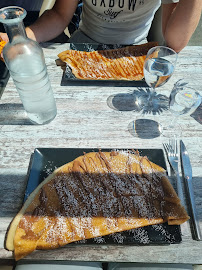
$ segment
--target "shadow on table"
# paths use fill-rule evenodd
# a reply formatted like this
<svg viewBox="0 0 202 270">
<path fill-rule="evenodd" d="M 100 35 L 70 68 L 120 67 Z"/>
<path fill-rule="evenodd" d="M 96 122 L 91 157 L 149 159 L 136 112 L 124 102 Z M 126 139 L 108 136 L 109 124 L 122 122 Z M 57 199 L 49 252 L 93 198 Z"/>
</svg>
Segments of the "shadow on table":
<svg viewBox="0 0 202 270">
<path fill-rule="evenodd" d="M 121 93 L 114 95 L 110 96 L 107 100 L 107 103 L 110 108 L 115 110 L 122 111 L 133 111 L 140 112 L 144 114 L 152 114 L 154 115 L 162 113 L 163 111 L 167 111 L 169 108 L 169 99 L 167 96 L 160 94 L 155 93 L 152 103 L 149 104 L 143 108 L 142 108 L 148 99 L 151 92 L 150 88 L 145 88 L 137 87 L 136 90 L 130 92 L 132 93 Z"/>
<path fill-rule="evenodd" d="M 146 119 L 142 118 L 143 119 L 137 119 L 129 123 L 128 128 L 129 133 L 133 136 L 138 138 L 145 139 L 151 139 L 159 137 L 161 135 L 161 131 L 160 126 L 158 122 L 150 119 Z"/>
<path fill-rule="evenodd" d="M 195 119 L 199 124 L 202 124 L 202 102 L 200 105 L 192 115 L 191 113 L 191 117 Z"/>
<path fill-rule="evenodd" d="M 23 203 L 23 199 L 26 187 L 27 180 L 27 176 L 26 174 L 18 173 L 14 173 L 8 174 L 10 173 L 4 173 L 1 169 L 0 178 L 1 187 L 0 192 L 0 206 L 1 204 L 0 211 L 0 218 L 3 217 L 11 217 L 13 218 L 21 208 Z M 12 169 L 9 170 L 12 171 Z"/>
<path fill-rule="evenodd" d="M 145 104 L 148 99 L 151 92 L 150 88 L 144 88 L 138 87 L 129 93 L 121 93 L 111 96 L 107 99 L 107 103 L 110 108 L 115 110 L 122 111 L 132 111 L 140 113 L 139 118 L 129 123 L 128 130 L 132 136 L 137 137 L 143 139 L 152 139 L 160 136 L 161 132 L 161 127 L 157 121 L 150 119 L 145 118 L 147 114 L 154 115 L 159 114 L 169 109 L 169 99 L 167 96 L 160 94 L 155 93 L 153 102 L 144 107 L 141 106 Z M 134 118 L 136 118 L 135 116 L 134 114 Z"/>
<path fill-rule="evenodd" d="M 33 125 L 33 124 L 28 118 L 22 104 L 0 104 L 0 112 L 1 110 L 0 119 L 0 125 Z"/>
</svg>

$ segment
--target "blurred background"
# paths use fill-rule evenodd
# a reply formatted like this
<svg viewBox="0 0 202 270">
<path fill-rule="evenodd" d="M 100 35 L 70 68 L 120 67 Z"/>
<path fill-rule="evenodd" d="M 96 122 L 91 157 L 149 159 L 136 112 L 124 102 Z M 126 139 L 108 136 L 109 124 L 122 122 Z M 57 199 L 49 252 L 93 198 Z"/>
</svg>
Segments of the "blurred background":
<svg viewBox="0 0 202 270">
<path fill-rule="evenodd" d="M 39 11 L 43 2 L 43 0 L 36 0 L 32 1 L 28 0 L 1 0 L 0 7 L 11 6 L 15 5 L 20 6 L 26 9 L 26 10 Z"/>
<path fill-rule="evenodd" d="M 2 8 L 8 6 L 17 6 L 22 7 L 27 11 L 27 15 L 23 21 L 24 21 L 24 23 L 25 27 L 30 25 L 35 21 L 36 21 L 39 16 L 40 12 L 44 11 L 44 10 L 49 8 L 54 4 L 55 0 L 36 0 L 32 1 L 28 0 L 0 0 L 0 8 Z M 65 34 L 64 33 L 51 41 L 56 42 L 60 42 L 62 43 L 67 42 L 69 37 Z M 5 32 L 3 25 L 0 22 L 0 32 Z M 43 7 L 42 6 L 42 4 L 44 4 Z M 42 7 L 43 10 L 41 10 Z"/>
<path fill-rule="evenodd" d="M 25 19 L 24 18 L 24 23 L 27 25 L 29 25 L 35 21 L 38 17 L 39 16 L 39 12 L 41 8 L 43 1 L 44 0 L 36 0 L 32 1 L 28 0 L 1 0 L 0 3 L 0 8 L 8 6 L 18 6 L 22 7 L 26 9 L 28 13 Z M 1 33 L 2 31 L 5 32 L 2 24 L 0 22 L 0 29 Z"/>
</svg>

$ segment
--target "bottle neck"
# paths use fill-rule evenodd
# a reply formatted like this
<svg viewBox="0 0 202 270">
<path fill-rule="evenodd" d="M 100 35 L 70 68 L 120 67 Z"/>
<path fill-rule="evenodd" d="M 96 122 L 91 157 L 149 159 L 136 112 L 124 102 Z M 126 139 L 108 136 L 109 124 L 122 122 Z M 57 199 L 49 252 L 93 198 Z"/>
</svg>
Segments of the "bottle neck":
<svg viewBox="0 0 202 270">
<path fill-rule="evenodd" d="M 10 44 L 13 40 L 14 40 L 18 38 L 24 37 L 22 38 L 27 38 L 27 37 L 23 21 L 20 21 L 20 22 L 13 24 L 4 24 L 4 27 L 9 39 Z"/>
</svg>

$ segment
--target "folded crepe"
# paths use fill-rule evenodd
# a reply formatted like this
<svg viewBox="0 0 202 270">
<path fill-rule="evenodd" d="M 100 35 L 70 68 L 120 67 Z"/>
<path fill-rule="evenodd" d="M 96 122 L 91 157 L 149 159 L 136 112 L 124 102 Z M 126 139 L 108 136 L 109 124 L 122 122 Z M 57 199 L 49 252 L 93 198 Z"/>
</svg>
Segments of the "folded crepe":
<svg viewBox="0 0 202 270">
<path fill-rule="evenodd" d="M 154 224 L 158 224 L 166 222 L 170 225 L 181 224 L 189 219 L 189 218 L 177 195 L 167 177 L 164 169 L 153 163 L 146 157 L 141 157 L 138 152 L 121 151 L 103 152 L 99 151 L 85 154 L 68 163 L 57 169 L 41 183 L 29 197 L 20 211 L 11 223 L 7 236 L 6 246 L 8 250 L 13 250 L 17 261 L 37 249 L 51 249 L 60 247 L 75 241 L 97 237 Z"/>
<path fill-rule="evenodd" d="M 102 50 L 86 52 L 87 51 L 68 50 L 61 52 L 58 56 L 62 61 L 68 64 L 76 78 L 84 80 L 142 80 L 144 76 L 143 71 L 143 67 L 146 56 L 149 49 L 159 44 L 156 42 L 150 42 L 141 45 L 127 46 L 123 48 L 114 49 L 110 50 Z"/>
<path fill-rule="evenodd" d="M 4 60 L 1 56 L 1 54 L 5 45 L 6 45 L 6 41 L 5 41 L 0 38 L 0 60 L 4 61 Z"/>
</svg>

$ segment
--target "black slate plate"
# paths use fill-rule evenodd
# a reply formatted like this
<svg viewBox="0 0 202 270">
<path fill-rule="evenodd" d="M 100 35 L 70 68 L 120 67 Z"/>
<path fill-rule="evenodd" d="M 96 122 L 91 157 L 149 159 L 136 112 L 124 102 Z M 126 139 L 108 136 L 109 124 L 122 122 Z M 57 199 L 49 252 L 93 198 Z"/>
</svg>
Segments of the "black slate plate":
<svg viewBox="0 0 202 270">
<path fill-rule="evenodd" d="M 95 238 L 93 239 L 77 242 L 76 244 L 80 243 L 91 244 L 123 244 L 144 245 L 163 244 L 167 244 L 180 243 L 182 239 L 181 238 L 180 226 L 174 225 L 170 226 L 166 223 L 162 224 L 154 225 L 144 227 L 119 233 L 115 233 L 108 236 Z M 28 173 L 28 181 L 26 190 L 24 200 L 26 200 L 30 193 L 51 173 L 57 168 L 73 160 L 85 152 L 98 151 L 98 149 L 65 148 L 36 148 L 31 158 Z M 149 159 L 151 161 L 166 169 L 166 165 L 163 152 L 161 149 L 138 149 L 141 155 L 146 155 Z M 113 149 L 102 149 L 102 151 L 110 151 Z"/>
<path fill-rule="evenodd" d="M 61 82 L 61 86 L 69 85 L 78 86 L 86 85 L 99 86 L 129 86 L 142 87 L 146 87 L 147 85 L 144 79 L 140 81 L 136 81 L 116 80 L 82 80 L 75 77 L 72 73 L 71 69 L 67 64 L 66 70 L 63 74 L 62 80 Z M 116 49 L 126 47 L 126 45 L 115 45 L 110 44 L 106 45 L 107 44 L 81 43 L 72 43 L 69 45 L 71 50 L 85 51 L 90 52 L 88 51 L 103 50 Z"/>
</svg>

